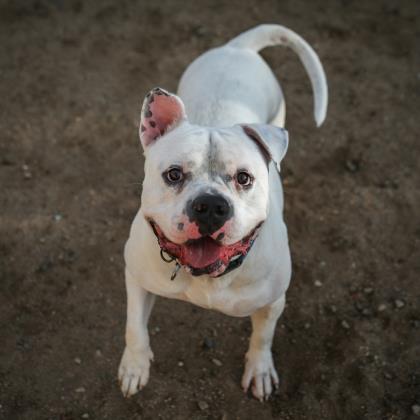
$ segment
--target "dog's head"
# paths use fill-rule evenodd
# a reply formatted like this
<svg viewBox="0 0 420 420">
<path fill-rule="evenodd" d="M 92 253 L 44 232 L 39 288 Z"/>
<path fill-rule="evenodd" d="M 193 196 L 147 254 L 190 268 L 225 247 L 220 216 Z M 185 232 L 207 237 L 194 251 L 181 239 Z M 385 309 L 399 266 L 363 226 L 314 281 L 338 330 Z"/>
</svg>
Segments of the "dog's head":
<svg viewBox="0 0 420 420">
<path fill-rule="evenodd" d="M 176 258 L 194 275 L 207 274 L 214 276 L 222 274 L 233 259 L 246 254 L 251 246 L 258 228 L 267 217 L 269 205 L 269 166 L 278 168 L 287 148 L 287 131 L 273 126 L 250 124 L 217 129 L 189 124 L 181 98 L 155 87 L 146 97 L 142 106 L 139 134 L 146 158 L 142 198 L 143 213 L 155 231 L 162 249 Z"/>
</svg>

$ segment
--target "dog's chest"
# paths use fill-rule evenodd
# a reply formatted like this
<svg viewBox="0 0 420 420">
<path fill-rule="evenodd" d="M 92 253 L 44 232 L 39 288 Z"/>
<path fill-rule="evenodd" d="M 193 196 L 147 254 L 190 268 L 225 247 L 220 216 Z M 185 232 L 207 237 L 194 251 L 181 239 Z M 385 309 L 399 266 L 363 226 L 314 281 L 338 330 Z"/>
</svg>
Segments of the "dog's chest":
<svg viewBox="0 0 420 420">
<path fill-rule="evenodd" d="M 203 308 L 217 310 L 231 316 L 248 316 L 261 306 L 265 305 L 270 298 L 270 291 L 264 289 L 264 287 L 257 291 L 253 284 L 249 285 L 233 284 L 226 286 L 222 279 L 201 279 L 197 278 L 192 281 L 184 291 L 176 297 L 192 303 Z"/>
</svg>

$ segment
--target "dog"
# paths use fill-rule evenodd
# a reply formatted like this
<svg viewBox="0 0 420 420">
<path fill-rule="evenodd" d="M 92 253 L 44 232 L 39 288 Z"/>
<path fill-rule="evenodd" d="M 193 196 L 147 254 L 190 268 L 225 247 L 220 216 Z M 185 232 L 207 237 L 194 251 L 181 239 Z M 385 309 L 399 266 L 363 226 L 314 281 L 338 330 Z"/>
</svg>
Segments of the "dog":
<svg viewBox="0 0 420 420">
<path fill-rule="evenodd" d="M 148 383 L 150 364 L 153 359 L 147 326 L 156 295 L 185 301 L 232 316 L 251 317 L 252 329 L 242 382 L 245 391 L 251 388 L 253 395 L 261 401 L 267 399 L 280 382 L 270 353 L 276 323 L 285 306 L 285 296 L 291 277 L 291 262 L 286 225 L 283 220 L 283 194 L 279 166 L 288 148 L 288 132 L 284 129 L 285 105 L 281 89 L 274 75 L 258 51 L 268 46 L 281 45 L 289 47 L 298 55 L 308 73 L 314 93 L 314 118 L 319 127 L 326 117 L 328 97 L 326 77 L 318 56 L 306 41 L 292 31 L 280 25 L 259 25 L 241 34 L 223 46 L 206 52 L 190 64 L 182 76 L 177 96 L 160 88 L 152 89 L 145 97 L 140 115 L 139 134 L 145 157 L 145 173 L 140 208 L 132 224 L 129 237 L 124 249 L 127 304 L 126 345 L 119 368 L 118 376 L 124 397 L 131 396 Z"/>
</svg>

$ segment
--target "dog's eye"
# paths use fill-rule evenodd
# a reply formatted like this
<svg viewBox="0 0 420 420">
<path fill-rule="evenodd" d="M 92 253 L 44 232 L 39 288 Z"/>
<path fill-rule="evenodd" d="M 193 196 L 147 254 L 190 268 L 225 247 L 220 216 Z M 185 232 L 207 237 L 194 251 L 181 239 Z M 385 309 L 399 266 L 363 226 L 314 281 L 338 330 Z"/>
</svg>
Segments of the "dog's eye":
<svg viewBox="0 0 420 420">
<path fill-rule="evenodd" d="M 244 187 L 248 187 L 252 185 L 252 183 L 253 179 L 251 175 L 245 171 L 239 171 L 236 176 L 236 177 L 238 184 L 239 184 Z"/>
<path fill-rule="evenodd" d="M 166 179 L 171 183 L 177 183 L 183 180 L 183 173 L 181 169 L 176 167 L 169 169 L 166 173 Z"/>
</svg>

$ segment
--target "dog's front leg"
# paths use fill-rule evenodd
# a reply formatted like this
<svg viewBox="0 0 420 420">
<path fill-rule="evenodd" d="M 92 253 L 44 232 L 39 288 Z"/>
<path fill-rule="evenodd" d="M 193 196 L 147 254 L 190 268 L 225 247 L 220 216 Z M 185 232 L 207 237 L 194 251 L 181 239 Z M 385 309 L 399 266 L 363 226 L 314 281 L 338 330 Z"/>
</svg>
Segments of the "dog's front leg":
<svg viewBox="0 0 420 420">
<path fill-rule="evenodd" d="M 125 339 L 126 345 L 119 368 L 118 375 L 122 391 L 125 397 L 129 397 L 133 395 L 140 389 L 146 385 L 149 378 L 150 361 L 153 360 L 153 354 L 150 347 L 147 326 L 148 320 L 155 300 L 155 296 L 144 289 L 136 279 L 126 270 L 125 278 L 126 280 L 127 302 L 127 319 Z"/>
<path fill-rule="evenodd" d="M 279 381 L 278 376 L 274 366 L 271 350 L 272 341 L 277 321 L 283 311 L 285 303 L 285 295 L 273 303 L 258 310 L 251 316 L 253 330 L 248 351 L 245 356 L 246 360 L 245 369 L 242 380 L 242 386 L 246 392 L 253 381 L 252 392 L 255 397 L 261 401 L 268 398 L 272 391 L 273 385 L 277 388 Z"/>
</svg>

